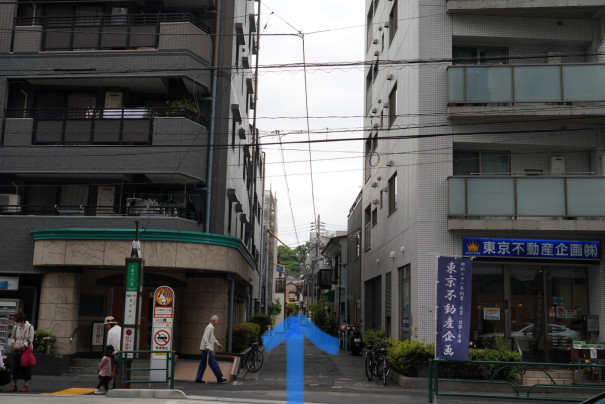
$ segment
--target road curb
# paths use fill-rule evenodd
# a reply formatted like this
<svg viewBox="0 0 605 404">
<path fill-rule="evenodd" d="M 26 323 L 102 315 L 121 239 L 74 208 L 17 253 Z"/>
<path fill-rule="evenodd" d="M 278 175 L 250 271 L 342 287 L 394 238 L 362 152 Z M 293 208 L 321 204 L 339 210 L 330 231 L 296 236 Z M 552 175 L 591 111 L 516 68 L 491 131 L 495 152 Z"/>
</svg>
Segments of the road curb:
<svg viewBox="0 0 605 404">
<path fill-rule="evenodd" d="M 159 399 L 187 399 L 187 395 L 183 391 L 179 390 L 143 389 L 116 389 L 108 391 L 107 398 L 143 398 L 150 399 L 154 398 Z"/>
</svg>

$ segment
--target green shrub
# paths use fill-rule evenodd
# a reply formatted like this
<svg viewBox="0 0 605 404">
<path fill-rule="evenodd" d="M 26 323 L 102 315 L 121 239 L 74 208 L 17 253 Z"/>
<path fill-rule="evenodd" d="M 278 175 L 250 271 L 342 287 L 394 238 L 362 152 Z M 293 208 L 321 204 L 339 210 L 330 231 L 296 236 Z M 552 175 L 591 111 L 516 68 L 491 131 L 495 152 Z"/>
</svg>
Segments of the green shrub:
<svg viewBox="0 0 605 404">
<path fill-rule="evenodd" d="M 491 378 L 498 369 L 502 368 L 503 364 L 461 364 L 455 363 L 449 364 L 439 363 L 439 373 L 440 377 L 449 378 L 474 379 Z M 522 359 L 521 354 L 504 348 L 498 349 L 469 349 L 469 360 L 474 361 L 491 361 L 518 362 Z M 515 382 L 520 376 L 516 367 L 506 367 L 499 371 L 494 378 L 496 380 L 506 380 L 510 382 Z"/>
<path fill-rule="evenodd" d="M 260 327 L 257 323 L 241 323 L 234 326 L 233 330 L 233 334 L 232 350 L 237 353 L 241 352 L 248 348 L 251 344 L 253 342 L 257 341 L 259 337 Z"/>
<path fill-rule="evenodd" d="M 250 317 L 250 322 L 255 323 L 259 325 L 260 329 L 259 335 L 262 336 L 269 328 L 272 323 L 272 320 L 270 315 L 260 313 L 254 315 Z"/>
<path fill-rule="evenodd" d="M 390 345 L 387 351 L 387 357 L 393 368 L 404 376 L 413 377 L 418 376 L 418 372 L 423 366 L 427 364 L 429 359 L 434 357 L 435 348 L 433 344 L 425 344 L 422 342 L 414 340 L 409 340 L 399 341 L 389 338 L 386 343 Z"/>
<path fill-rule="evenodd" d="M 326 296 L 322 296 L 319 300 L 312 304 L 310 308 L 311 314 L 311 321 L 319 328 L 323 331 L 333 336 L 336 332 L 337 323 L 335 315 L 333 311 L 333 303 L 329 301 Z"/>
<path fill-rule="evenodd" d="M 53 338 L 49 341 L 50 345 L 50 353 L 54 353 L 56 349 L 55 340 L 56 342 L 56 336 L 51 333 L 41 329 L 35 330 L 34 353 L 46 353 L 46 341 L 42 338 L 48 337 Z"/>
<path fill-rule="evenodd" d="M 365 331 L 364 336 L 364 343 L 367 345 L 374 345 L 378 342 L 381 342 L 386 340 L 386 335 L 384 329 L 369 329 Z"/>
<path fill-rule="evenodd" d="M 299 311 L 298 306 L 296 303 L 287 303 L 285 309 L 286 313 L 286 317 L 298 314 Z"/>
</svg>

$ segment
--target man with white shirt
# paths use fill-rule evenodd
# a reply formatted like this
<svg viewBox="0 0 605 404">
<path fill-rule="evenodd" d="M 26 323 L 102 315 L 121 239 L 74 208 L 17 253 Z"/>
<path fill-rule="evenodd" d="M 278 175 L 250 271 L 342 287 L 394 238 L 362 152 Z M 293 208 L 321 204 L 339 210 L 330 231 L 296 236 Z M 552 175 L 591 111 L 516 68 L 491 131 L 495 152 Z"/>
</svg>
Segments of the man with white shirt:
<svg viewBox="0 0 605 404">
<path fill-rule="evenodd" d="M 210 317 L 210 322 L 206 328 L 201 342 L 200 349 L 202 352 L 202 356 L 195 381 L 197 383 L 201 383 L 206 367 L 209 366 L 217 379 L 218 384 L 222 383 L 226 381 L 216 360 L 214 357 L 213 352 L 216 344 L 221 349 L 224 347 L 219 343 L 214 334 L 214 329 L 217 324 L 218 326 L 219 318 L 216 314 Z"/>
<path fill-rule="evenodd" d="M 106 316 L 104 323 L 104 327 L 108 330 L 107 335 L 107 341 L 106 346 L 110 345 L 114 347 L 116 352 L 122 351 L 121 340 L 121 328 L 118 323 L 113 316 Z M 117 388 L 117 362 L 114 356 L 112 356 L 112 368 L 113 388 Z"/>
</svg>

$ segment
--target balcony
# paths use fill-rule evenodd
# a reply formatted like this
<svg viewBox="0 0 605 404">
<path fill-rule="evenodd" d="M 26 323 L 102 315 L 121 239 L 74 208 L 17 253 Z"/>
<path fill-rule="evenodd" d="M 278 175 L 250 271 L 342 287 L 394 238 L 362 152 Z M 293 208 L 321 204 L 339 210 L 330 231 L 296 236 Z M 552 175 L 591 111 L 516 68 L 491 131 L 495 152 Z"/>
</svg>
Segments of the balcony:
<svg viewBox="0 0 605 404">
<path fill-rule="evenodd" d="M 142 14 L 126 15 L 16 18 L 12 44 L 13 53 L 48 51 L 91 51 L 114 50 L 188 49 L 209 61 L 211 60 L 212 44 L 208 27 L 191 14 L 185 13 L 171 13 L 167 14 Z M 174 40 L 174 35 L 179 35 L 178 40 Z"/>
<path fill-rule="evenodd" d="M 593 176 L 561 177 L 547 177 L 469 176 L 448 177 L 449 194 L 448 229 L 453 230 L 471 229 L 476 230 L 544 230 L 591 231 L 605 231 L 605 178 Z"/>
<path fill-rule="evenodd" d="M 533 16 L 547 18 L 576 18 L 583 19 L 598 18 L 600 10 L 602 11 L 604 4 L 602 0 L 577 0 L 573 1 L 565 0 L 536 0 L 530 1 L 508 0 L 446 0 L 447 12 L 451 14 L 476 14 L 506 16 Z"/>
<path fill-rule="evenodd" d="M 205 120 L 194 112 L 185 108 L 112 108 L 108 109 L 92 108 L 84 109 L 35 109 L 7 110 L 6 116 L 9 121 L 6 131 L 7 138 L 15 135 L 12 130 L 14 122 L 10 122 L 11 118 L 24 119 L 33 119 L 31 145 L 65 145 L 69 144 L 86 145 L 152 145 L 152 140 L 154 119 L 162 117 L 182 117 L 205 126 Z"/>
<path fill-rule="evenodd" d="M 604 123 L 605 107 L 605 64 L 549 64 L 545 65 L 449 66 L 448 71 L 448 103 L 447 114 L 449 119 L 499 119 L 506 118 L 541 119 L 548 117 L 583 119 L 592 123 Z"/>
</svg>

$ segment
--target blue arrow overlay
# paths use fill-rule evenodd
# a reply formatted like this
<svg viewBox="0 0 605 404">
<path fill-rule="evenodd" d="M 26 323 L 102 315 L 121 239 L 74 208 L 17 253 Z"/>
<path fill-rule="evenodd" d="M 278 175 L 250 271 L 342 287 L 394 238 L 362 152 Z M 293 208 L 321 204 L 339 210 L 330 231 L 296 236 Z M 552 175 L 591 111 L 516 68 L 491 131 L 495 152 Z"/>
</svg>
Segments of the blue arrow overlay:
<svg viewBox="0 0 605 404">
<path fill-rule="evenodd" d="M 336 355 L 339 350 L 339 340 L 325 333 L 303 315 L 298 314 L 287 318 L 269 332 L 262 336 L 263 343 L 266 350 L 270 351 L 285 341 L 287 345 L 287 404 L 299 403 L 303 403 L 304 397 L 304 337 L 308 339 L 316 346 L 329 354 Z"/>
</svg>

